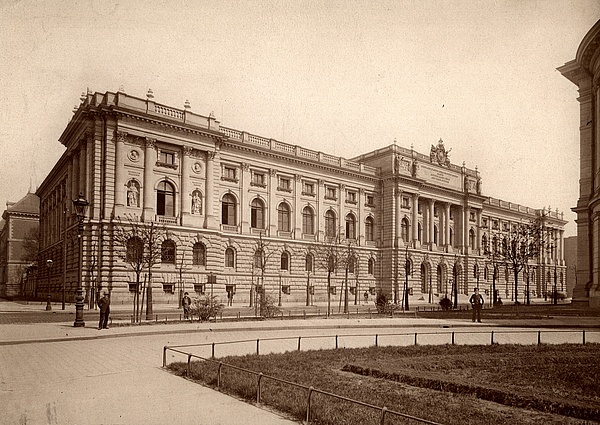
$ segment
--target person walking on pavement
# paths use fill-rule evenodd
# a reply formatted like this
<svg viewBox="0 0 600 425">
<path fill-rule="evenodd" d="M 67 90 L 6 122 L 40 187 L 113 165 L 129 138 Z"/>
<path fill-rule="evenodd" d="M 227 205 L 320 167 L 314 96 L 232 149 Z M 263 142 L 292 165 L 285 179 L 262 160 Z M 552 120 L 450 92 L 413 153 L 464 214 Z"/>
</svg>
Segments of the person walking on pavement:
<svg viewBox="0 0 600 425">
<path fill-rule="evenodd" d="M 481 312 L 484 302 L 484 300 L 481 294 L 479 294 L 479 289 L 474 287 L 474 294 L 470 298 L 470 302 L 472 306 L 473 313 L 472 314 L 472 320 L 474 323 L 477 319 L 477 322 L 481 323 Z"/>
<path fill-rule="evenodd" d="M 184 313 L 184 319 L 189 319 L 189 314 L 191 303 L 191 299 L 189 296 L 188 292 L 185 292 L 184 296 L 182 300 L 182 305 Z"/>
<path fill-rule="evenodd" d="M 364 294 L 364 303 L 367 304 L 368 304 L 368 301 L 369 295 L 367 291 L 365 291 Z"/>
<path fill-rule="evenodd" d="M 98 301 L 98 305 L 100 309 L 100 318 L 99 323 L 98 330 L 104 329 L 108 329 L 108 321 L 110 310 L 110 301 L 108 292 L 104 292 L 102 298 Z"/>
</svg>

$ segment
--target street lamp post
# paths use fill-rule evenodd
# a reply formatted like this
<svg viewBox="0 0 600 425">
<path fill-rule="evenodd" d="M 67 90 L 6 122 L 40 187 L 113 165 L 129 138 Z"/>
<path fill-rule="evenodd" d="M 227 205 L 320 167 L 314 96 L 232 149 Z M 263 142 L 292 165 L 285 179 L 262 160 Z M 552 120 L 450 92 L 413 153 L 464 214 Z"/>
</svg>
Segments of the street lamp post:
<svg viewBox="0 0 600 425">
<path fill-rule="evenodd" d="M 52 266 L 54 260 L 48 259 L 46 262 L 48 274 L 47 277 L 48 289 L 47 300 L 46 311 L 51 311 L 52 309 L 51 303 L 50 282 L 50 270 Z"/>
<path fill-rule="evenodd" d="M 83 238 L 84 222 L 87 206 L 88 208 L 89 202 L 84 197 L 82 192 L 80 192 L 78 198 L 73 201 L 74 207 L 78 221 L 78 245 L 79 249 L 78 284 L 76 299 L 76 315 L 74 325 L 74 327 L 84 327 L 85 323 L 83 315 L 84 303 L 82 280 L 83 248 Z"/>
</svg>

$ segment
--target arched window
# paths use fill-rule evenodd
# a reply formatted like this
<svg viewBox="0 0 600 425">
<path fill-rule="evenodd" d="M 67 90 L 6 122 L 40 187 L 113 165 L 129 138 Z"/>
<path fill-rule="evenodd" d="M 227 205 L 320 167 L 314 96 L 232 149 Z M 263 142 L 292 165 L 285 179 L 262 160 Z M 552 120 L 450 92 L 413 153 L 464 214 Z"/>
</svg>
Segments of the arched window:
<svg viewBox="0 0 600 425">
<path fill-rule="evenodd" d="M 314 213 L 311 207 L 305 206 L 302 212 L 302 233 L 309 235 L 314 235 Z"/>
<path fill-rule="evenodd" d="M 228 247 L 225 252 L 225 267 L 230 268 L 234 268 L 235 266 L 235 252 L 233 248 L 229 247 Z"/>
<path fill-rule="evenodd" d="M 334 211 L 330 210 L 328 210 L 325 215 L 325 233 L 327 237 L 332 238 L 336 236 L 336 217 Z"/>
<path fill-rule="evenodd" d="M 434 241 L 432 241 L 436 244 L 438 244 L 438 226 L 436 225 L 434 225 Z"/>
<path fill-rule="evenodd" d="M 284 251 L 281 255 L 281 270 L 285 270 L 289 271 L 289 265 L 290 267 L 289 260 L 289 255 L 288 253 Z"/>
<path fill-rule="evenodd" d="M 346 231 L 346 238 L 349 239 L 356 239 L 356 222 L 355 218 L 353 214 L 347 214 L 346 219 L 345 217 Z"/>
<path fill-rule="evenodd" d="M 250 224 L 252 228 L 259 229 L 265 229 L 265 209 L 264 204 L 261 199 L 255 198 L 251 203 L 251 222 Z"/>
<path fill-rule="evenodd" d="M 422 240 L 422 227 L 421 223 L 418 223 L 418 241 L 421 242 Z"/>
<path fill-rule="evenodd" d="M 428 289 L 429 283 L 428 273 L 426 265 L 423 262 L 421 265 L 421 292 L 424 293 L 428 293 Z"/>
<path fill-rule="evenodd" d="M 450 246 L 454 246 L 454 232 L 452 228 L 448 229 L 450 230 L 449 234 L 450 238 L 450 242 L 449 240 Z"/>
<path fill-rule="evenodd" d="M 314 257 L 313 256 L 311 253 L 307 253 L 306 255 L 305 262 L 305 271 L 310 272 L 314 271 L 313 270 Z"/>
<path fill-rule="evenodd" d="M 222 224 L 234 226 L 237 225 L 236 212 L 236 198 L 230 194 L 225 194 L 222 199 Z"/>
<path fill-rule="evenodd" d="M 193 253 L 192 264 L 194 265 L 198 265 L 205 266 L 206 264 L 206 250 L 205 245 L 199 242 L 196 242 L 193 246 Z"/>
<path fill-rule="evenodd" d="M 365 240 L 368 241 L 373 241 L 374 239 L 374 221 L 372 217 L 367 217 L 365 221 Z"/>
<path fill-rule="evenodd" d="M 175 192 L 174 188 L 172 184 L 166 181 L 161 181 L 158 186 L 157 191 L 157 208 L 156 213 L 160 216 L 166 216 L 175 217 Z"/>
<path fill-rule="evenodd" d="M 134 236 L 127 240 L 126 255 L 126 262 L 132 264 L 140 264 L 143 260 L 143 242 L 141 238 L 137 236 Z"/>
<path fill-rule="evenodd" d="M 444 291 L 444 284 L 446 279 L 444 277 L 444 269 L 442 265 L 438 263 L 437 270 L 437 279 L 436 284 L 437 282 L 436 290 L 437 294 L 441 294 L 448 291 Z"/>
<path fill-rule="evenodd" d="M 470 228 L 469 235 L 469 246 L 471 250 L 475 250 L 476 246 L 476 238 L 475 233 L 472 228 L 471 230 Z"/>
<path fill-rule="evenodd" d="M 263 258 L 264 260 L 263 254 L 263 250 L 259 249 L 258 248 L 255 252 L 254 257 L 254 268 L 257 270 L 261 270 L 263 265 Z"/>
<path fill-rule="evenodd" d="M 493 248 L 493 253 L 496 254 L 498 253 L 498 241 L 497 236 L 494 235 L 492 241 L 492 246 L 493 244 L 492 250 Z"/>
<path fill-rule="evenodd" d="M 406 217 L 402 219 L 401 224 L 401 235 L 402 239 L 405 243 L 410 241 L 409 232 L 409 223 L 407 218 Z"/>
<path fill-rule="evenodd" d="M 176 254 L 176 247 L 175 243 L 171 240 L 164 240 L 161 246 L 161 262 L 167 264 L 175 264 Z"/>
<path fill-rule="evenodd" d="M 481 243 L 485 255 L 489 254 L 488 240 L 486 234 L 483 234 L 482 238 Z"/>
<path fill-rule="evenodd" d="M 351 273 L 355 273 L 355 268 L 357 261 L 357 259 L 353 256 L 349 258 L 348 263 L 348 272 Z"/>
<path fill-rule="evenodd" d="M 288 204 L 283 202 L 278 205 L 278 230 L 285 232 L 290 232 L 290 208 Z"/>
<path fill-rule="evenodd" d="M 368 273 L 369 275 L 373 275 L 374 274 L 375 260 L 372 258 L 371 257 L 368 261 Z"/>
</svg>

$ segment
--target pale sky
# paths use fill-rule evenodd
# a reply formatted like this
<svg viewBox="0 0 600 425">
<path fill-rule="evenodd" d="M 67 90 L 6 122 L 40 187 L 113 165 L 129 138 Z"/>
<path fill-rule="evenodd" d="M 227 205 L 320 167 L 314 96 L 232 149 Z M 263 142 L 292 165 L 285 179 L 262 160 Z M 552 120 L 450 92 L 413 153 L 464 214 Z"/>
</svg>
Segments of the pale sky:
<svg viewBox="0 0 600 425">
<path fill-rule="evenodd" d="M 577 234 L 571 209 L 578 200 L 579 158 L 579 110 L 577 88 L 555 69 L 573 59 L 584 35 L 600 17 L 600 4 L 597 0 L 413 1 L 404 0 L 318 1 L 200 1 L 0 0 L 0 208 L 23 197 L 31 186 L 35 190 L 65 150 L 58 140 L 85 89 L 116 92 L 121 85 L 129 95 L 143 98 L 150 87 L 158 103 L 181 108 L 188 98 L 194 112 L 205 115 L 213 111 L 222 125 L 347 158 L 397 143 L 425 154 L 442 137 L 454 164 L 480 169 L 484 194 L 535 208 L 550 206 L 566 213 L 566 236 Z"/>
</svg>

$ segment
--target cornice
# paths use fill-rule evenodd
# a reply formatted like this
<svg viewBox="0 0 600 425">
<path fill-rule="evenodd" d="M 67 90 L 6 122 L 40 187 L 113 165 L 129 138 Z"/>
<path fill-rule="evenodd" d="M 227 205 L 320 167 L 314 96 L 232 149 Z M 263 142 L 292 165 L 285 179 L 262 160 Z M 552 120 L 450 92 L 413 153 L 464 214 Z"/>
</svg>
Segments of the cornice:
<svg viewBox="0 0 600 425">
<path fill-rule="evenodd" d="M 343 175 L 357 177 L 361 179 L 370 181 L 375 183 L 381 181 L 380 177 L 362 174 L 344 170 L 339 168 L 331 167 L 318 163 L 313 162 L 309 160 L 304 160 L 297 157 L 274 151 L 260 148 L 260 147 L 245 145 L 229 142 L 228 140 L 224 140 L 222 145 L 232 148 L 235 150 L 248 152 L 265 156 L 275 159 L 284 159 L 293 163 L 305 166 L 307 165 L 317 169 L 328 171 Z"/>
</svg>

